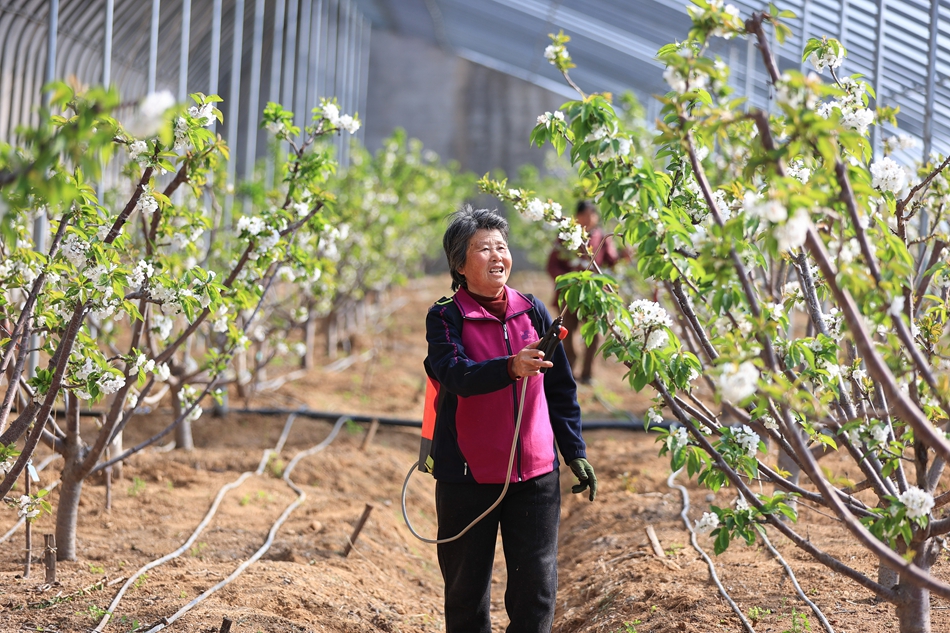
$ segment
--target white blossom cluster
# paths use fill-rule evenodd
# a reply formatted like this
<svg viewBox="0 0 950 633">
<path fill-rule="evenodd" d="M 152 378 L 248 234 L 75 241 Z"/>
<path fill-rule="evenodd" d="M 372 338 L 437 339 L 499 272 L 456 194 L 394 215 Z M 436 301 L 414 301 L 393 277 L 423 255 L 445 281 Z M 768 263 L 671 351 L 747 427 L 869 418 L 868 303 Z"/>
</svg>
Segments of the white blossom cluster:
<svg viewBox="0 0 950 633">
<path fill-rule="evenodd" d="M 543 54 L 545 58 L 553 65 L 557 66 L 557 61 L 567 61 L 569 58 L 569 54 L 566 48 L 563 44 L 553 43 L 546 47 Z"/>
<path fill-rule="evenodd" d="M 8 456 L 4 461 L 0 462 L 0 474 L 4 475 L 12 470 L 15 463 L 13 456 Z"/>
<path fill-rule="evenodd" d="M 199 125 L 203 127 L 211 127 L 215 122 L 212 103 L 207 103 L 199 106 L 198 105 L 190 107 L 188 112 L 191 117 L 197 120 Z M 187 149 L 188 145 L 187 134 L 190 128 L 188 120 L 184 117 L 177 117 L 175 124 L 175 135 L 174 150 L 179 151 Z"/>
<path fill-rule="evenodd" d="M 822 117 L 828 118 L 834 109 L 839 109 L 841 116 L 841 122 L 844 126 L 855 130 L 862 135 L 866 134 L 868 126 L 874 122 L 874 112 L 864 106 L 863 97 L 866 91 L 866 83 L 844 76 L 839 82 L 841 87 L 845 90 L 845 94 L 838 99 L 819 104 L 815 111 Z"/>
<path fill-rule="evenodd" d="M 898 150 L 909 150 L 915 148 L 917 144 L 917 140 L 908 135 L 900 134 L 902 135 L 891 136 L 883 140 L 884 149 L 887 154 Z"/>
<path fill-rule="evenodd" d="M 798 208 L 794 214 L 783 224 L 776 225 L 773 230 L 773 235 L 777 241 L 778 249 L 782 252 L 786 252 L 799 247 L 805 243 L 808 231 L 811 226 L 811 219 L 809 213 L 803 208 Z"/>
<path fill-rule="evenodd" d="M 549 128 L 553 120 L 564 122 L 565 118 L 563 112 L 556 110 L 554 112 L 546 111 L 544 114 L 537 117 L 537 125 L 543 125 Z"/>
<path fill-rule="evenodd" d="M 811 170 L 805 166 L 803 161 L 801 159 L 797 159 L 790 162 L 786 169 L 787 175 L 798 180 L 806 185 L 810 178 Z"/>
<path fill-rule="evenodd" d="M 338 261 L 340 257 L 338 243 L 346 241 L 350 234 L 350 229 L 349 225 L 345 223 L 341 223 L 340 225 L 328 228 L 320 237 L 318 243 L 318 255 L 331 261 Z"/>
<path fill-rule="evenodd" d="M 322 110 L 323 116 L 332 128 L 343 129 L 352 135 L 358 131 L 361 125 L 360 121 L 352 116 L 347 114 L 341 115 L 338 106 L 330 102 L 324 101 L 322 105 Z"/>
<path fill-rule="evenodd" d="M 18 517 L 29 520 L 39 515 L 42 507 L 39 499 L 26 495 L 21 495 L 17 501 Z"/>
<path fill-rule="evenodd" d="M 594 126 L 584 139 L 585 143 L 608 141 L 605 147 L 595 154 L 591 157 L 599 161 L 608 161 L 620 157 L 629 156 L 632 146 L 632 141 L 628 138 L 622 136 L 618 136 L 618 126 L 615 120 L 609 127 L 605 125 L 598 125 Z"/>
<path fill-rule="evenodd" d="M 135 161 L 141 164 L 148 161 L 149 155 L 149 147 L 145 140 L 136 140 L 129 144 L 129 156 L 130 160 Z"/>
<path fill-rule="evenodd" d="M 818 73 L 823 73 L 825 68 L 837 69 L 844 60 L 844 51 L 842 46 L 835 40 L 830 40 L 829 45 L 825 47 L 820 57 L 818 56 L 817 51 L 812 53 L 809 57 L 809 61 Z"/>
<path fill-rule="evenodd" d="M 898 495 L 898 499 L 906 508 L 908 517 L 914 519 L 924 517 L 930 513 L 934 506 L 934 498 L 927 492 L 917 487 L 912 486 Z"/>
<path fill-rule="evenodd" d="M 820 77 L 811 72 L 805 79 L 803 87 L 798 84 L 789 73 L 783 73 L 775 86 L 777 102 L 796 110 L 804 107 L 810 109 L 817 107 L 818 89 L 821 83 Z"/>
<path fill-rule="evenodd" d="M 673 66 L 668 66 L 664 72 L 663 76 L 664 80 L 668 83 L 672 90 L 679 94 L 684 94 L 690 91 L 705 89 L 708 83 L 708 76 L 700 70 L 693 68 L 688 71 L 688 75 L 684 75 L 681 70 Z"/>
<path fill-rule="evenodd" d="M 158 208 L 158 203 L 152 194 L 152 189 L 146 184 L 142 184 L 142 192 L 136 204 L 136 209 L 139 210 L 146 219 L 150 219 L 152 215 Z"/>
<path fill-rule="evenodd" d="M 651 407 L 651 408 L 647 410 L 644 416 L 644 420 L 646 425 L 650 426 L 654 426 L 663 423 L 663 417 L 656 408 Z"/>
<path fill-rule="evenodd" d="M 669 434 L 666 439 L 666 446 L 671 453 L 674 453 L 680 449 L 686 447 L 689 442 L 688 433 L 685 427 L 680 426 L 676 431 Z"/>
<path fill-rule="evenodd" d="M 202 407 L 195 402 L 200 394 L 198 390 L 190 385 L 185 385 L 180 393 L 181 403 L 181 408 L 182 412 L 187 411 L 194 403 L 194 407 L 184 418 L 184 422 L 193 422 L 199 419 L 203 412 Z"/>
<path fill-rule="evenodd" d="M 164 113 L 175 104 L 175 99 L 170 91 L 165 90 L 157 93 L 151 93 L 144 98 L 132 119 L 125 127 L 126 131 L 132 136 L 138 138 L 149 138 L 158 133 L 164 121 Z"/>
<path fill-rule="evenodd" d="M 739 364 L 731 362 L 724 365 L 718 379 L 717 383 L 723 398 L 734 403 L 738 403 L 755 393 L 759 376 L 759 371 L 751 361 L 745 361 Z"/>
<path fill-rule="evenodd" d="M 733 439 L 745 450 L 747 457 L 755 457 L 760 440 L 759 436 L 747 425 L 744 425 L 733 432 Z"/>
<path fill-rule="evenodd" d="M 85 264 L 90 245 L 75 233 L 69 233 L 64 239 L 61 245 L 61 250 L 64 256 L 69 262 L 78 268 Z"/>
<path fill-rule="evenodd" d="M 148 359 L 144 353 L 137 354 L 137 356 L 133 364 L 133 370 L 137 372 L 138 371 L 151 372 L 155 367 L 155 363 L 154 359 Z"/>
<path fill-rule="evenodd" d="M 715 530 L 719 525 L 719 517 L 714 513 L 708 512 L 704 512 L 703 516 L 695 522 L 695 531 L 705 534 Z"/>
<path fill-rule="evenodd" d="M 757 419 L 766 429 L 775 431 L 779 431 L 779 426 L 775 418 L 768 414 L 766 414 Z"/>
<path fill-rule="evenodd" d="M 646 299 L 640 299 L 631 303 L 628 307 L 631 318 L 631 330 L 634 340 L 642 344 L 645 352 L 665 347 L 669 341 L 669 336 L 666 328 L 671 328 L 673 323 L 669 313 L 657 303 Z"/>
<path fill-rule="evenodd" d="M 770 198 L 765 199 L 761 196 L 752 192 L 746 192 L 743 198 L 743 209 L 749 216 L 761 218 L 773 223 L 781 223 L 788 219 L 788 213 L 785 205 L 778 200 Z"/>
<path fill-rule="evenodd" d="M 872 176 L 872 187 L 884 191 L 889 191 L 897 195 L 903 189 L 906 183 L 906 173 L 903 168 L 895 161 L 889 157 L 884 157 L 879 160 L 874 162 L 870 167 L 870 171 Z"/>
<path fill-rule="evenodd" d="M 132 288 L 137 289 L 141 288 L 154 273 L 153 265 L 144 260 L 140 260 L 133 271 L 129 276 L 129 283 Z"/>
</svg>

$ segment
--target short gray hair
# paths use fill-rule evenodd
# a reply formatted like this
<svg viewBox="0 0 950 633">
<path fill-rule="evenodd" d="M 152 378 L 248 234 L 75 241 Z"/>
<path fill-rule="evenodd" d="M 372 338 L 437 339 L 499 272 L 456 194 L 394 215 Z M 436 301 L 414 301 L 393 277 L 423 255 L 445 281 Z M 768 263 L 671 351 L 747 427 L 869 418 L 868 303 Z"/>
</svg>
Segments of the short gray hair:
<svg viewBox="0 0 950 633">
<path fill-rule="evenodd" d="M 465 265 L 466 261 L 469 242 L 479 229 L 499 230 L 507 243 L 509 233 L 509 227 L 508 222 L 494 211 L 486 209 L 473 209 L 470 205 L 466 204 L 450 216 L 450 222 L 443 237 L 443 245 L 452 279 L 452 290 L 467 286 L 464 276 L 457 270 Z"/>
</svg>

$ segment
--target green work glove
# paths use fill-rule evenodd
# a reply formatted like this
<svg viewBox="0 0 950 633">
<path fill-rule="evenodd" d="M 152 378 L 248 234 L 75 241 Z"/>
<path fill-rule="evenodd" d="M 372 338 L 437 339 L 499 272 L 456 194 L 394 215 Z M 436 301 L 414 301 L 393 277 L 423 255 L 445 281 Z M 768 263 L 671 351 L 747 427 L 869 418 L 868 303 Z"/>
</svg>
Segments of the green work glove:
<svg viewBox="0 0 950 633">
<path fill-rule="evenodd" d="M 595 499 L 597 488 L 597 480 L 592 465 L 584 458 L 577 458 L 571 461 L 569 465 L 573 473 L 580 482 L 572 487 L 572 493 L 580 493 L 589 488 L 589 499 L 592 503 Z"/>
</svg>

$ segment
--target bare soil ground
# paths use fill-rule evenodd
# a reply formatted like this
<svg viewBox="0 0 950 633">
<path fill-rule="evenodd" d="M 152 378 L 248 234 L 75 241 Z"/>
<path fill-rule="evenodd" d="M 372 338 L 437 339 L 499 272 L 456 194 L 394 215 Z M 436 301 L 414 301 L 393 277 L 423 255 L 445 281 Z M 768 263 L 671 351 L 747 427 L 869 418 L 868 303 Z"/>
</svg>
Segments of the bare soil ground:
<svg viewBox="0 0 950 633">
<path fill-rule="evenodd" d="M 229 617 L 234 632 L 418 632 L 443 630 L 441 582 L 434 548 L 411 537 L 400 513 L 399 488 L 418 451 L 417 430 L 383 426 L 364 452 L 361 447 L 367 425 L 348 424 L 326 451 L 301 459 L 290 477 L 307 495 L 274 535 L 269 549 L 234 580 L 173 622 L 168 630 L 214 632 Z M 665 485 L 670 464 L 656 455 L 655 435 L 612 430 L 588 432 L 589 454 L 601 481 L 597 502 L 570 495 L 571 476 L 562 469 L 564 494 L 560 550 L 560 585 L 554 631 L 626 633 L 741 631 L 742 627 L 715 588 L 680 519 L 681 495 Z M 34 545 L 33 574 L 23 579 L 23 528 L 0 544 L 0 631 L 92 631 L 126 579 L 144 565 L 181 547 L 200 523 L 220 488 L 259 466 L 265 450 L 275 446 L 288 417 L 231 413 L 223 418 L 207 414 L 196 424 L 194 452 L 148 450 L 130 459 L 113 487 L 111 512 L 105 510 L 105 488 L 100 481 L 89 482 L 83 492 L 76 561 L 59 563 L 57 584 L 45 585 L 41 546 Z M 323 441 L 332 424 L 297 417 L 281 453 L 224 497 L 216 514 L 186 552 L 140 577 L 121 600 L 106 631 L 143 631 L 171 615 L 226 578 L 265 543 L 272 526 L 298 496 L 279 476 L 297 454 Z M 336 373 L 317 369 L 298 381 L 254 398 L 250 405 L 294 409 L 302 403 L 316 410 L 416 419 L 421 417 L 424 311 L 448 289 L 447 276 L 416 281 L 390 298 L 399 308 L 356 341 L 357 353 L 375 347 L 376 355 Z M 760 633 L 804 632 L 804 613 L 813 632 L 821 627 L 763 546 L 734 545 L 714 561 L 723 584 Z M 898 630 L 891 605 L 876 602 L 868 591 L 816 563 L 776 533 L 770 532 L 774 543 L 793 568 L 805 592 L 841 633 L 880 633 Z M 642 414 L 653 394 L 635 395 L 623 382 L 623 369 L 599 359 L 593 386 L 581 386 L 580 396 L 586 419 L 609 419 L 612 406 Z M 836 521 L 804 508 L 797 529 L 820 547 L 873 577 L 877 566 Z M 411 520 L 422 534 L 435 534 L 431 479 L 416 474 L 408 498 Z M 127 446 L 147 437 L 168 424 L 170 412 L 160 410 L 129 426 Z M 492 595 L 494 631 L 504 631 L 504 566 L 499 547 Z M 689 483 L 692 521 L 711 503 L 726 505 L 735 497 L 727 488 L 714 495 Z M 551 287 L 544 276 L 526 274 L 513 278 L 514 286 L 547 298 Z M 342 555 L 351 531 L 368 503 L 374 507 L 351 555 Z M 934 599 L 933 631 L 950 631 L 949 605 Z M 54 517 L 44 516 L 33 526 L 35 544 L 54 529 Z M 655 557 L 645 527 L 653 525 L 667 556 Z M 822 462 L 835 476 L 855 478 L 843 462 Z M 41 474 L 42 486 L 56 479 L 61 463 L 55 462 Z M 12 526 L 12 513 L 0 514 L 0 537 Z M 950 580 L 945 554 L 934 573 Z M 711 553 L 712 541 L 701 535 L 700 544 Z"/>
</svg>

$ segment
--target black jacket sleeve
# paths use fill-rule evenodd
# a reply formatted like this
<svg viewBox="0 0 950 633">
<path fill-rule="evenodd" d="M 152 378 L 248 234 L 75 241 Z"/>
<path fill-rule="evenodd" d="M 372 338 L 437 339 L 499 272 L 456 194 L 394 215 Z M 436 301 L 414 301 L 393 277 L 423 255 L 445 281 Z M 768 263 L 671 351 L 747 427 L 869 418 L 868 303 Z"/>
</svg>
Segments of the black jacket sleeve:
<svg viewBox="0 0 950 633">
<path fill-rule="evenodd" d="M 507 355 L 477 363 L 466 356 L 461 337 L 462 316 L 453 300 L 438 302 L 430 308 L 426 318 L 426 332 L 428 347 L 428 360 L 434 378 L 453 394 L 463 397 L 485 394 L 510 386 L 514 383 L 508 372 Z"/>
<path fill-rule="evenodd" d="M 563 344 L 558 344 L 551 359 L 554 365 L 544 373 L 544 387 L 551 423 L 557 443 L 564 460 L 568 463 L 572 460 L 581 457 L 586 458 L 586 446 L 582 436 L 582 428 L 581 413 L 576 394 L 576 386 Z M 535 297 L 533 301 L 543 327 L 542 334 L 549 328 L 553 321 L 544 304 Z"/>
</svg>

